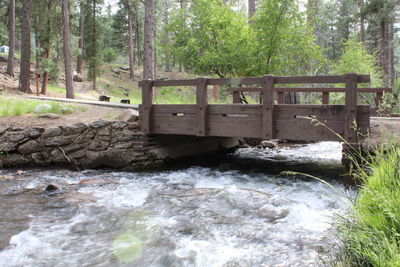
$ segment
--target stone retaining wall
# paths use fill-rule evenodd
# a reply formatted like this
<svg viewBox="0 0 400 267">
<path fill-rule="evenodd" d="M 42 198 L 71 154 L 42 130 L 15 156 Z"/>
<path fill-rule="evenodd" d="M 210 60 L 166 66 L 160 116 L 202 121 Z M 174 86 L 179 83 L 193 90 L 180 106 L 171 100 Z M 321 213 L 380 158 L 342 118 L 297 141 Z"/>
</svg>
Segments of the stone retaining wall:
<svg viewBox="0 0 400 267">
<path fill-rule="evenodd" d="M 139 122 L 111 121 L 100 120 L 89 124 L 80 123 L 69 126 L 50 127 L 46 129 L 41 127 L 12 127 L 0 126 L 0 167 L 48 166 L 51 165 L 70 165 L 77 168 L 89 168 L 106 167 L 132 169 L 141 169 L 162 164 L 163 160 L 156 156 L 143 146 L 143 136 L 139 129 Z"/>
</svg>

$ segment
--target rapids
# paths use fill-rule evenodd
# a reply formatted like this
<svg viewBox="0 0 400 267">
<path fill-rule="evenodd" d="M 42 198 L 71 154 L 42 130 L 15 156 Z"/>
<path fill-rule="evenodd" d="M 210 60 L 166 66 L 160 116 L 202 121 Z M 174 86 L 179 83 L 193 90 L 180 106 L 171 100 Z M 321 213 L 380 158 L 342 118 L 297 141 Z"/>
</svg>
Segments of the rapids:
<svg viewBox="0 0 400 267">
<path fill-rule="evenodd" d="M 319 266 L 327 264 L 335 235 L 332 220 L 335 215 L 345 212 L 351 193 L 340 182 L 341 164 L 341 145 L 333 142 L 318 143 L 273 149 L 242 148 L 226 158 L 210 165 L 190 164 L 168 170 L 131 173 L 106 170 L 75 171 L 35 169 L 19 171 L 13 170 L 0 170 L 0 266 L 218 266 Z M 295 177 L 279 174 L 283 170 L 295 170 L 321 177 L 328 181 L 332 186 L 299 175 Z"/>
</svg>

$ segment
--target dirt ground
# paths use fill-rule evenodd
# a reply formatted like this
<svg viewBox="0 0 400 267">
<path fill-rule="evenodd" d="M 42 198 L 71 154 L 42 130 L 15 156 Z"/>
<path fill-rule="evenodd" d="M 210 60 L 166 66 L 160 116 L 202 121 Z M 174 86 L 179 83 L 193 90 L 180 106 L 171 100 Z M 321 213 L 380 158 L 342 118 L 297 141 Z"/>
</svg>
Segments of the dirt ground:
<svg viewBox="0 0 400 267">
<path fill-rule="evenodd" d="M 394 141 L 399 142 L 400 140 L 400 118 L 396 117 L 371 117 L 370 126 L 370 133 L 369 137 L 365 141 L 364 146 L 365 146 L 371 149 L 375 148 L 380 145 L 384 144 L 388 144 L 390 141 Z"/>
</svg>

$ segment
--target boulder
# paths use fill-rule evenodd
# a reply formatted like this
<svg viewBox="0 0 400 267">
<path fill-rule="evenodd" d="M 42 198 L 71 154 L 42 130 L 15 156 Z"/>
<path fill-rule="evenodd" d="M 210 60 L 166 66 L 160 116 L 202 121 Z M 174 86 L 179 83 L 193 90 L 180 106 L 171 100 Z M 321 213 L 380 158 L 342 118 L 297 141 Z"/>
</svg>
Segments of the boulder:
<svg viewBox="0 0 400 267">
<path fill-rule="evenodd" d="M 86 124 L 82 123 L 78 123 L 70 126 L 67 126 L 63 127 L 64 136 L 65 135 L 70 135 L 80 133 L 84 131 L 88 128 Z"/>
<path fill-rule="evenodd" d="M 130 70 L 130 67 L 121 66 L 120 69 L 126 71 Z"/>
<path fill-rule="evenodd" d="M 23 155 L 29 154 L 31 153 L 40 151 L 42 148 L 40 144 L 37 141 L 31 140 L 25 143 L 20 145 L 17 150 L 21 154 L 25 154 Z"/>
<path fill-rule="evenodd" d="M 62 132 L 61 128 L 59 127 L 49 127 L 51 128 L 47 128 L 43 133 L 42 136 L 45 137 L 50 137 L 59 136 Z"/>
<path fill-rule="evenodd" d="M 101 120 L 102 119 L 99 120 L 94 122 L 90 124 L 91 129 L 92 128 L 96 128 L 95 129 L 97 128 L 104 127 L 110 124 L 110 122 L 109 121 Z"/>
<path fill-rule="evenodd" d="M 268 204 L 263 206 L 259 209 L 259 215 L 262 217 L 267 219 L 268 221 L 273 222 L 277 220 L 285 217 L 288 215 L 289 211 L 286 209 L 273 206 L 273 205 Z"/>
<path fill-rule="evenodd" d="M 261 140 L 260 146 L 263 148 L 276 148 L 277 146 L 277 144 L 271 141 L 263 140 L 262 142 Z"/>
<path fill-rule="evenodd" d="M 119 75 L 120 75 L 120 71 L 117 69 L 112 69 L 111 71 L 116 74 Z"/>
<path fill-rule="evenodd" d="M 35 114 L 48 113 L 49 113 L 49 112 L 52 108 L 52 106 L 48 104 L 39 104 L 39 105 L 35 107 L 34 112 Z"/>
<path fill-rule="evenodd" d="M 73 78 L 73 81 L 78 82 L 83 82 L 83 76 L 80 74 L 76 73 Z"/>
<path fill-rule="evenodd" d="M 69 114 L 73 113 L 74 109 L 70 107 L 62 107 L 61 110 L 62 114 Z"/>
<path fill-rule="evenodd" d="M 126 109 L 122 114 L 117 117 L 117 120 L 128 122 L 133 122 L 138 121 L 139 116 L 139 112 L 135 110 L 131 109 Z"/>
<path fill-rule="evenodd" d="M 56 190 L 60 190 L 59 189 L 56 185 L 50 184 L 45 188 L 46 193 L 47 192 L 51 192 Z"/>
<path fill-rule="evenodd" d="M 0 135 L 7 131 L 9 128 L 10 127 L 4 126 L 0 126 Z"/>
<path fill-rule="evenodd" d="M 54 113 L 45 113 L 43 114 L 39 114 L 38 116 L 39 118 L 54 119 L 59 119 L 60 117 L 60 116 Z"/>
<path fill-rule="evenodd" d="M 5 63 L 9 60 L 5 57 L 3 56 L 2 56 L 0 56 L 0 62 Z"/>
</svg>

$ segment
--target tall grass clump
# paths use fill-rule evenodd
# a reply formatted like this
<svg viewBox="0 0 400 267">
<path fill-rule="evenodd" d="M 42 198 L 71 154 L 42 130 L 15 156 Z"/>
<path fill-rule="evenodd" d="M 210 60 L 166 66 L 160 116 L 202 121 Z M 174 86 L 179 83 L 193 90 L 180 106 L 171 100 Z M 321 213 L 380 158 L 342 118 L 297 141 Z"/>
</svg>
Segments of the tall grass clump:
<svg viewBox="0 0 400 267">
<path fill-rule="evenodd" d="M 363 184 L 359 190 L 359 194 L 353 206 L 349 217 L 341 220 L 338 227 L 338 232 L 341 243 L 341 250 L 339 254 L 340 265 L 345 266 L 386 266 L 391 267 L 400 266 L 400 148 L 396 145 L 392 145 L 380 149 L 372 159 L 367 168 L 358 170 L 358 175 Z"/>
<path fill-rule="evenodd" d="M 36 107 L 37 106 L 44 103 L 50 105 L 51 107 L 50 109 L 45 111 L 44 113 L 69 114 L 77 110 L 81 111 L 85 111 L 84 107 L 73 105 L 65 105 L 58 102 L 52 101 L 44 102 L 37 100 L 9 97 L 4 97 L 0 96 L 0 117 L 17 116 L 28 114 L 33 114 Z M 68 109 L 63 109 L 67 107 Z"/>
</svg>

